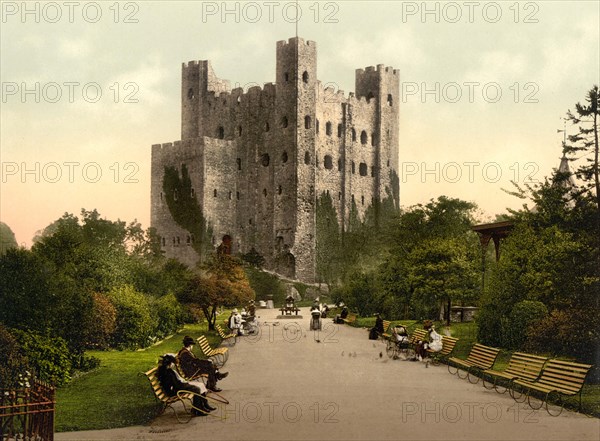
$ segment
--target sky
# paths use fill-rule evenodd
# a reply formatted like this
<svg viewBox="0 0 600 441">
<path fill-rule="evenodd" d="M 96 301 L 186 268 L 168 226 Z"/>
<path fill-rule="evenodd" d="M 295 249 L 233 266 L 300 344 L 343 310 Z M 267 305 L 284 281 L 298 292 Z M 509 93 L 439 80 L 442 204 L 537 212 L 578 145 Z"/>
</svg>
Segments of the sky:
<svg viewBox="0 0 600 441">
<path fill-rule="evenodd" d="M 150 226 L 150 183 L 151 145 L 180 139 L 181 63 L 209 59 L 217 75 L 243 88 L 275 81 L 275 42 L 298 36 L 317 42 L 318 79 L 347 94 L 354 90 L 354 69 L 383 64 L 400 70 L 399 176 L 401 206 L 406 207 L 443 195 L 476 202 L 480 221 L 490 221 L 508 208 L 520 208 L 524 202 L 504 192 L 513 189 L 511 181 L 523 184 L 542 180 L 560 164 L 563 118 L 600 78 L 600 1 L 470 2 L 378 2 L 374 1 L 306 2 L 269 1 L 247 2 L 103 2 L 1 2 L 0 76 L 2 91 L 0 126 L 0 219 L 12 228 L 20 245 L 30 247 L 34 234 L 64 214 L 96 209 L 109 220 L 139 221 L 145 228 Z M 576 129 L 567 125 L 568 134 Z"/>
</svg>

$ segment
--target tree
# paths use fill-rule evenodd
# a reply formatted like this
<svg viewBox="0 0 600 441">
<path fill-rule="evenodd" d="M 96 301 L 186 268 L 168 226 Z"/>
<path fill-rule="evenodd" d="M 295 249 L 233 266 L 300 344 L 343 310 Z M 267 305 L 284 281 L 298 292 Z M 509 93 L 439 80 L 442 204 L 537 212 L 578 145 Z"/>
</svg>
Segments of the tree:
<svg viewBox="0 0 600 441">
<path fill-rule="evenodd" d="M 0 222 L 0 255 L 4 255 L 9 248 L 14 248 L 18 247 L 17 241 L 13 232 L 9 226 L 3 222 Z"/>
<path fill-rule="evenodd" d="M 567 118 L 572 124 L 577 125 L 579 132 L 574 135 L 569 135 L 569 141 L 573 144 L 564 146 L 564 153 L 572 156 L 583 153 L 584 156 L 593 155 L 593 158 L 586 158 L 586 164 L 580 165 L 575 172 L 576 176 L 584 181 L 587 190 L 595 189 L 595 197 L 597 212 L 597 226 L 600 231 L 600 193 L 599 160 L 598 117 L 600 114 L 600 96 L 598 86 L 594 85 L 587 93 L 585 100 L 587 104 L 582 104 L 578 102 L 575 106 L 575 113 L 570 110 L 567 113 Z"/>
<path fill-rule="evenodd" d="M 194 276 L 190 281 L 186 290 L 180 296 L 179 300 L 185 303 L 196 305 L 201 308 L 208 322 L 209 329 L 214 330 L 217 310 L 221 306 L 231 306 L 243 303 L 255 298 L 255 294 L 250 285 L 239 259 L 226 254 L 214 253 L 207 262 L 202 265 L 203 274 Z"/>
</svg>

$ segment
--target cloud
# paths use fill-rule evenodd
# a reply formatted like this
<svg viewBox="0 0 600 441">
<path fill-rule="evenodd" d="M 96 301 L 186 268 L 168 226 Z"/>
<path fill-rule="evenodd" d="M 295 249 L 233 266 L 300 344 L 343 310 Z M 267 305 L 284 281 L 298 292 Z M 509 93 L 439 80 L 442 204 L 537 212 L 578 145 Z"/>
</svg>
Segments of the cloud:
<svg viewBox="0 0 600 441">
<path fill-rule="evenodd" d="M 61 38 L 58 42 L 58 52 L 61 56 L 69 58 L 83 58 L 89 55 L 91 50 L 89 41 L 84 39 L 79 39 L 75 40 L 71 39 Z"/>
</svg>

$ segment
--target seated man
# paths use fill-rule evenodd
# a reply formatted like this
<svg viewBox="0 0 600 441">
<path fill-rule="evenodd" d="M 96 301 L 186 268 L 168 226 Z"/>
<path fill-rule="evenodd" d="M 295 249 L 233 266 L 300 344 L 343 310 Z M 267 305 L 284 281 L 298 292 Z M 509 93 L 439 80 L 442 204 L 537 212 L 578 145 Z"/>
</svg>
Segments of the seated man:
<svg viewBox="0 0 600 441">
<path fill-rule="evenodd" d="M 185 336 L 183 340 L 183 348 L 177 353 L 177 359 L 182 373 L 186 378 L 193 379 L 199 378 L 203 374 L 208 374 L 207 388 L 215 392 L 219 392 L 222 390 L 216 386 L 217 381 L 227 377 L 228 373 L 221 373 L 214 366 L 210 360 L 203 360 L 196 357 L 192 350 L 194 343 L 194 339 L 189 336 Z"/>
<path fill-rule="evenodd" d="M 349 313 L 348 309 L 345 305 L 341 310 L 341 314 L 336 316 L 334 319 L 334 323 L 340 324 L 344 324 L 345 323 L 344 320 L 345 319 L 348 317 L 348 313 Z"/>
<path fill-rule="evenodd" d="M 238 308 L 235 308 L 232 313 L 232 314 L 229 319 L 229 328 L 239 336 L 244 335 L 243 327 L 243 323 L 245 323 L 245 320 L 243 320 L 237 309 Z"/>
<path fill-rule="evenodd" d="M 180 391 L 188 391 L 194 393 L 192 415 L 195 416 L 203 416 L 216 409 L 210 406 L 206 398 L 206 388 L 202 382 L 195 381 L 187 382 L 182 379 L 175 368 L 175 363 L 176 359 L 173 355 L 167 354 L 162 357 L 162 361 L 158 367 L 157 377 L 164 392 L 169 396 L 175 396 Z"/>
</svg>

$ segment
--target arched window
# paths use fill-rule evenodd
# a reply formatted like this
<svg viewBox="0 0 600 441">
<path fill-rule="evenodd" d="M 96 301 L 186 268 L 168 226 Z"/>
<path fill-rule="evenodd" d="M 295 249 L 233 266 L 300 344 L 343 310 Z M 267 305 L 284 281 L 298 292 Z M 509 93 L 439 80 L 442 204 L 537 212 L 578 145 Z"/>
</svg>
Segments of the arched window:
<svg viewBox="0 0 600 441">
<path fill-rule="evenodd" d="M 333 166 L 332 157 L 329 155 L 325 155 L 324 160 L 324 167 L 329 170 L 333 168 Z"/>
<path fill-rule="evenodd" d="M 356 131 L 353 127 L 351 130 L 351 137 L 352 141 L 356 141 Z"/>
<path fill-rule="evenodd" d="M 166 245 L 166 240 L 163 236 L 162 241 L 162 246 L 165 247 Z"/>
<path fill-rule="evenodd" d="M 188 99 L 190 100 L 194 99 L 195 95 L 193 87 L 192 89 L 191 87 L 188 91 Z"/>
<path fill-rule="evenodd" d="M 343 131 L 343 127 L 341 123 L 339 125 L 338 123 L 337 131 L 337 135 L 340 139 L 342 137 Z"/>
<path fill-rule="evenodd" d="M 242 165 L 241 158 L 237 158 L 236 160 L 237 164 L 237 168 L 238 170 L 242 170 Z"/>
<path fill-rule="evenodd" d="M 282 187 L 280 184 L 278 187 L 278 194 L 281 195 L 282 193 Z"/>
<path fill-rule="evenodd" d="M 266 187 L 265 189 L 264 187 L 263 192 L 264 197 L 266 197 L 268 193 Z"/>
<path fill-rule="evenodd" d="M 304 161 L 306 165 L 309 165 L 310 163 L 310 154 L 308 151 L 306 152 L 305 153 Z"/>
<path fill-rule="evenodd" d="M 332 134 L 332 123 L 328 121 L 326 124 L 326 135 L 331 136 Z"/>
<path fill-rule="evenodd" d="M 238 136 L 241 137 L 242 133 L 242 126 L 240 126 L 242 125 L 238 126 Z"/>
<path fill-rule="evenodd" d="M 368 140 L 368 137 L 366 131 L 363 130 L 361 133 L 361 142 L 362 144 L 366 144 Z"/>
<path fill-rule="evenodd" d="M 265 125 L 265 132 L 269 132 L 270 128 L 270 126 L 268 122 L 266 122 Z"/>
<path fill-rule="evenodd" d="M 367 176 L 368 171 L 368 167 L 366 163 L 360 163 L 359 166 L 359 172 L 360 176 Z"/>
<path fill-rule="evenodd" d="M 286 72 L 284 74 L 284 81 L 287 82 L 289 81 L 289 74 L 290 73 Z"/>
<path fill-rule="evenodd" d="M 217 130 L 217 137 L 220 139 L 224 139 L 224 130 L 223 126 L 219 126 Z"/>
<path fill-rule="evenodd" d="M 288 126 L 288 120 L 286 116 L 284 116 L 283 118 L 282 116 L 281 123 L 281 127 L 283 128 L 287 128 Z"/>
<path fill-rule="evenodd" d="M 305 129 L 310 129 L 311 127 L 311 117 L 308 115 L 306 115 L 305 118 Z"/>
<path fill-rule="evenodd" d="M 232 198 L 232 191 L 229 191 L 228 195 L 228 199 L 231 200 Z"/>
<path fill-rule="evenodd" d="M 302 75 L 302 78 L 304 83 L 308 83 L 309 77 L 309 75 L 307 71 L 304 71 Z"/>
<path fill-rule="evenodd" d="M 193 188 L 191 188 L 190 195 L 191 198 L 194 198 L 195 194 L 195 189 Z"/>
<path fill-rule="evenodd" d="M 369 92 L 367 96 L 367 101 L 372 100 L 370 99 L 374 98 L 374 94 L 371 92 Z"/>
<path fill-rule="evenodd" d="M 213 197 L 215 197 L 216 199 L 218 192 L 217 194 L 217 189 L 214 189 L 213 193 Z"/>
<path fill-rule="evenodd" d="M 392 94 L 388 94 L 387 97 L 387 103 L 389 106 L 393 106 L 393 99 Z"/>
<path fill-rule="evenodd" d="M 281 156 L 281 159 L 282 163 L 286 163 L 288 160 L 288 153 L 285 151 L 284 151 Z"/>
</svg>

